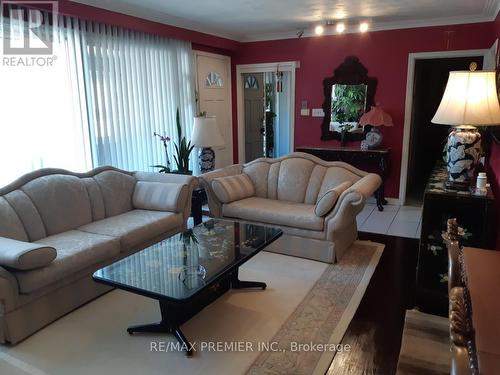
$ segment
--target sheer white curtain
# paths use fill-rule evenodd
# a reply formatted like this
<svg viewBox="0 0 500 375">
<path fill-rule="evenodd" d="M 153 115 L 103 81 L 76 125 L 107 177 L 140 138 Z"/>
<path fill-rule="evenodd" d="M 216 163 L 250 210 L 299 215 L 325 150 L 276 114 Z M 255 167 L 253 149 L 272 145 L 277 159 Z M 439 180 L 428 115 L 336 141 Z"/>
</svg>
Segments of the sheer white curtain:
<svg viewBox="0 0 500 375">
<path fill-rule="evenodd" d="M 156 133 L 169 136 L 172 140 L 169 144 L 169 154 L 172 167 L 176 168 L 173 158 L 173 141 L 178 142 L 176 127 L 176 111 L 179 107 L 183 135 L 190 139 L 195 106 L 192 52 L 190 43 L 130 30 L 90 22 L 85 24 L 85 47 L 83 51 L 90 131 L 92 142 L 92 153 L 94 165 L 111 165 L 128 170 L 152 171 L 151 165 L 166 163 L 163 146 L 159 140 L 152 135 Z M 193 152 L 191 159 L 192 169 L 195 165 L 196 156 Z"/>
<path fill-rule="evenodd" d="M 81 42 L 77 19 L 59 17 L 56 21 L 59 26 L 54 29 L 53 52 L 55 59 L 52 65 L 38 66 L 29 66 L 19 63 L 14 66 L 0 65 L 0 188 L 23 174 L 36 169 L 46 167 L 62 168 L 77 171 L 85 171 L 92 167 L 82 74 Z M 23 33 L 24 26 L 22 19 L 12 21 L 6 17 L 1 17 L 0 42 L 5 38 L 9 38 L 11 43 L 23 45 L 23 39 L 28 36 Z M 45 32 L 50 33 L 53 27 L 44 22 Z M 48 15 L 44 13 L 44 19 L 48 21 Z M 2 55 L 7 58 L 12 56 Z"/>
</svg>

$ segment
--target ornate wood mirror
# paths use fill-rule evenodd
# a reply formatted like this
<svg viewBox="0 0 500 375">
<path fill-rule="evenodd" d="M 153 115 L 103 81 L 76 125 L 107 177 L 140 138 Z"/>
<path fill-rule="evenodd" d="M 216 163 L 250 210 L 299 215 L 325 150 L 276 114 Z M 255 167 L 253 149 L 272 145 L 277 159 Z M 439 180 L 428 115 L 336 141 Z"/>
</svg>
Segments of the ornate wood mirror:
<svg viewBox="0 0 500 375">
<path fill-rule="evenodd" d="M 364 140 L 365 130 L 358 125 L 360 116 L 370 109 L 375 103 L 374 99 L 377 85 L 377 79 L 372 77 L 368 77 L 366 68 L 362 65 L 357 57 L 350 56 L 345 59 L 343 63 L 335 69 L 333 77 L 327 78 L 323 82 L 325 100 L 324 101 L 323 108 L 325 115 L 321 128 L 321 140 L 340 139 L 343 131 L 348 140 Z"/>
</svg>

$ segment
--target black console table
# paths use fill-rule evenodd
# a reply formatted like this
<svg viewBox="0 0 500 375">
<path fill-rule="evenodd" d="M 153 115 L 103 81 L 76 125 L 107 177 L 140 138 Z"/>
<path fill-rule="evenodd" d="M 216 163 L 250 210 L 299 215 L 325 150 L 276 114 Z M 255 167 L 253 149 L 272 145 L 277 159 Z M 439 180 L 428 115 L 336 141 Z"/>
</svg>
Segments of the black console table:
<svg viewBox="0 0 500 375">
<path fill-rule="evenodd" d="M 383 205 L 387 204 L 384 192 L 384 185 L 389 173 L 389 163 L 388 161 L 390 149 L 363 150 L 359 149 L 342 147 L 332 147 L 298 146 L 295 151 L 308 153 L 318 157 L 326 161 L 342 161 L 352 165 L 360 169 L 371 168 L 382 177 L 382 184 L 375 194 L 379 211 L 383 211 Z"/>
<path fill-rule="evenodd" d="M 456 218 L 462 230 L 460 243 L 465 246 L 488 249 L 495 249 L 495 236 L 494 197 L 489 187 L 486 195 L 476 195 L 469 191 L 460 191 L 446 189 L 445 183 L 448 178 L 446 167 L 443 162 L 438 162 L 429 179 L 424 194 L 424 198 L 418 263 L 417 274 L 417 305 L 425 312 L 444 316 L 448 315 L 448 255 L 442 235 L 446 229 L 448 219 Z"/>
</svg>

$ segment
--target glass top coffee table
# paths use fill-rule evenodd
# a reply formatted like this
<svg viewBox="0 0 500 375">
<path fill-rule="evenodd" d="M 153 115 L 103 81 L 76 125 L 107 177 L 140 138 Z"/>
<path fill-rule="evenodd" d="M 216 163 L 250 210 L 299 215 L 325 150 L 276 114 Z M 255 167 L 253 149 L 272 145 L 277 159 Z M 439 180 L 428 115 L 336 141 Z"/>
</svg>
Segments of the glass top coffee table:
<svg viewBox="0 0 500 375">
<path fill-rule="evenodd" d="M 92 275 L 95 281 L 158 300 L 160 305 L 161 321 L 157 323 L 130 327 L 126 330 L 131 334 L 137 332 L 166 332 L 173 333 L 188 355 L 192 355 L 192 346 L 178 327 L 230 288 L 238 289 L 245 288 L 267 288 L 264 282 L 242 281 L 238 279 L 238 270 L 240 266 L 282 235 L 282 231 L 278 228 L 213 219 L 195 226 L 189 230 L 166 239 L 97 271 Z"/>
</svg>

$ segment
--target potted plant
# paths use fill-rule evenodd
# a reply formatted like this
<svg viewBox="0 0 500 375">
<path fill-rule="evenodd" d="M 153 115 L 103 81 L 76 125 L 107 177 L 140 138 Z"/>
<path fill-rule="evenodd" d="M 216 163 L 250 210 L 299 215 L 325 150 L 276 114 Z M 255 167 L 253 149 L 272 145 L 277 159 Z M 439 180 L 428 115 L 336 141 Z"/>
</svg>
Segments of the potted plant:
<svg viewBox="0 0 500 375">
<path fill-rule="evenodd" d="M 159 138 L 163 145 L 166 161 L 166 165 L 160 165 L 160 164 L 152 166 L 154 168 L 159 168 L 159 173 L 170 173 L 171 171 L 171 164 L 169 159 L 168 148 L 168 142 L 170 142 L 170 137 L 165 135 L 161 135 L 155 132 L 154 136 Z"/>
<path fill-rule="evenodd" d="M 187 142 L 186 138 L 182 134 L 182 130 L 180 122 L 180 115 L 179 110 L 177 107 L 176 118 L 176 124 L 178 136 L 178 143 L 174 143 L 175 150 L 174 159 L 177 166 L 177 170 L 172 170 L 169 158 L 168 149 L 168 143 L 171 139 L 167 136 L 154 133 L 154 136 L 157 136 L 163 144 L 166 161 L 166 165 L 162 165 L 158 164 L 151 167 L 158 168 L 160 173 L 172 173 L 177 174 L 192 175 L 192 170 L 189 170 L 189 158 L 194 146 L 191 142 Z"/>
<path fill-rule="evenodd" d="M 195 145 L 191 145 L 191 142 L 187 142 L 186 138 L 182 134 L 182 130 L 180 122 L 180 115 L 179 110 L 177 107 L 176 118 L 176 122 L 178 137 L 178 144 L 174 143 L 176 155 L 174 155 L 174 159 L 177 165 L 177 170 L 172 171 L 172 173 L 183 174 L 188 175 L 192 175 L 192 170 L 189 170 L 189 157 Z"/>
</svg>

